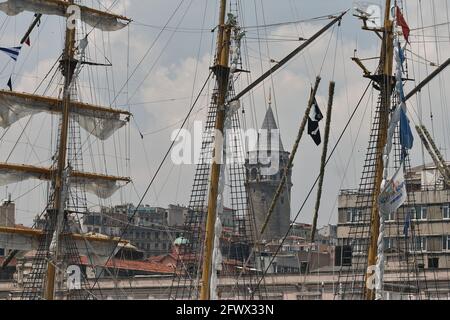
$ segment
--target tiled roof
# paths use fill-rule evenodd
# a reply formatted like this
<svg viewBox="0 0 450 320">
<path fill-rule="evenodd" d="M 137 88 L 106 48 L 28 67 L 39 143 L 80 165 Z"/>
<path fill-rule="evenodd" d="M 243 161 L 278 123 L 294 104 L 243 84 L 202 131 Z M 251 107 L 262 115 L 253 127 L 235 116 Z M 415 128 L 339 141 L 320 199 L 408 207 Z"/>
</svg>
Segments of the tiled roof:
<svg viewBox="0 0 450 320">
<path fill-rule="evenodd" d="M 108 262 L 107 267 L 112 268 L 126 270 L 141 271 L 153 273 L 164 274 L 173 274 L 173 269 L 163 264 L 155 262 L 147 261 L 139 261 L 125 260 L 113 259 Z M 86 256 L 81 257 L 81 264 L 84 265 L 89 266 L 91 265 Z"/>
<path fill-rule="evenodd" d="M 17 263 L 17 261 L 14 257 L 9 263 L 8 266 L 11 267 L 15 267 Z M 0 257 L 0 267 L 6 259 L 6 257 Z"/>
</svg>

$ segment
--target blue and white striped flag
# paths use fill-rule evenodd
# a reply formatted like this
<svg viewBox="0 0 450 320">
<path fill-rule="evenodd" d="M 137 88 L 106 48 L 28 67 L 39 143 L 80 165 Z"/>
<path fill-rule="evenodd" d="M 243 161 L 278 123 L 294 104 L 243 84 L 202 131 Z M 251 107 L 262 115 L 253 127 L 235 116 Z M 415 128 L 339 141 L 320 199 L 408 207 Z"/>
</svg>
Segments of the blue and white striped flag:
<svg viewBox="0 0 450 320">
<path fill-rule="evenodd" d="M 17 61 L 17 59 L 20 53 L 20 51 L 22 47 L 20 46 L 16 47 L 7 48 L 3 47 L 0 47 L 0 51 L 4 52 L 6 54 L 15 61 Z"/>
</svg>

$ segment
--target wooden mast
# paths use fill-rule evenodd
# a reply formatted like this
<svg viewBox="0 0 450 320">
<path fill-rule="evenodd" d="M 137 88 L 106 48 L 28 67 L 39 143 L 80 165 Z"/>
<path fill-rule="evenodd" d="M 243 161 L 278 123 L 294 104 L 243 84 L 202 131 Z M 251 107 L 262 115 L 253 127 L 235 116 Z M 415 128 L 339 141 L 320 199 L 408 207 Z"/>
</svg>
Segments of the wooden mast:
<svg viewBox="0 0 450 320">
<path fill-rule="evenodd" d="M 208 200 L 208 208 L 205 237 L 201 287 L 200 296 L 200 300 L 210 300 L 210 282 L 212 265 L 213 245 L 214 244 L 217 201 L 219 182 L 220 177 L 222 152 L 223 147 L 221 137 L 215 137 L 212 159 L 211 175 Z M 216 75 L 218 92 L 217 99 L 217 111 L 215 128 L 217 133 L 223 133 L 226 112 L 225 105 L 228 88 L 229 72 L 229 55 L 230 47 L 231 29 L 229 25 L 225 25 L 226 8 L 227 0 L 221 0 L 220 9 L 217 48 L 217 55 L 215 65 L 213 69 Z"/>
<path fill-rule="evenodd" d="M 392 81 L 393 57 L 393 23 L 390 19 L 390 12 L 391 0 L 386 0 L 382 44 L 379 69 L 378 74 L 376 78 L 379 82 L 381 93 L 381 99 L 379 119 L 379 127 L 377 139 L 374 190 L 371 202 L 371 218 L 368 257 L 368 267 L 376 266 L 377 249 L 377 245 L 379 234 L 379 229 L 380 225 L 379 214 L 378 200 L 381 190 L 381 185 L 383 178 L 384 165 L 383 160 L 383 153 L 387 138 L 387 132 L 389 116 L 389 112 L 391 104 L 391 97 L 393 85 Z M 370 288 L 366 285 L 364 296 L 367 300 L 375 300 L 375 288 Z M 368 279 L 373 274 L 366 272 L 366 283 Z"/>
<path fill-rule="evenodd" d="M 65 203 L 64 188 L 64 173 L 66 166 L 68 133 L 70 112 L 70 88 L 76 63 L 74 59 L 75 51 L 75 42 L 76 32 L 75 28 L 70 28 L 66 25 L 65 40 L 65 46 L 63 56 L 61 63 L 62 71 L 64 78 L 62 118 L 61 123 L 61 130 L 59 140 L 58 159 L 56 173 L 54 179 L 54 200 L 52 209 L 49 215 L 56 215 L 55 240 L 59 242 L 59 234 L 61 231 L 58 225 L 64 218 Z M 55 292 L 56 264 L 59 258 L 59 246 L 57 243 L 55 255 L 48 261 L 48 265 L 44 298 L 47 300 L 54 300 Z M 74 4 L 74 0 L 67 0 L 71 5 Z"/>
</svg>

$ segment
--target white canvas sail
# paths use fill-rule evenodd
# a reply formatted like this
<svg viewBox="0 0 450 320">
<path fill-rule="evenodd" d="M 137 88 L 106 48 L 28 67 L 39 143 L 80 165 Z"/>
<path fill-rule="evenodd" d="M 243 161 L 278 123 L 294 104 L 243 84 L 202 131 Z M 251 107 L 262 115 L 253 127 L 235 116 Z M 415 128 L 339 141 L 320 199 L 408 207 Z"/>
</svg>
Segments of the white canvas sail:
<svg viewBox="0 0 450 320">
<path fill-rule="evenodd" d="M 102 199 L 110 198 L 117 191 L 130 181 L 128 178 L 109 176 L 73 171 L 70 176 L 70 185 L 74 187 L 83 186 L 88 193 L 93 194 Z M 23 165 L 0 164 L 0 187 L 32 179 L 37 179 L 47 181 L 51 180 L 53 172 L 51 169 L 42 167 L 27 166 Z"/>
<path fill-rule="evenodd" d="M 61 113 L 62 100 L 54 98 L 25 94 L 16 93 L 5 91 L 0 91 L 0 127 L 7 128 L 24 117 L 44 112 L 49 113 Z M 102 140 L 106 140 L 115 132 L 127 124 L 127 119 L 122 119 L 121 115 L 127 115 L 127 112 L 121 112 L 117 110 L 109 109 L 76 102 L 71 102 L 71 115 L 78 124 L 90 134 Z"/>
<path fill-rule="evenodd" d="M 2 11 L 8 15 L 13 16 L 17 15 L 25 11 L 47 15 L 55 15 L 64 17 L 68 16 L 67 10 L 70 5 L 69 2 L 57 0 L 8 0 L 5 2 L 0 3 L 0 11 Z M 81 11 L 81 20 L 91 26 L 91 27 L 99 29 L 103 31 L 116 31 L 125 27 L 129 21 L 124 17 L 121 17 L 116 15 L 99 11 L 83 6 L 78 6 Z"/>
</svg>

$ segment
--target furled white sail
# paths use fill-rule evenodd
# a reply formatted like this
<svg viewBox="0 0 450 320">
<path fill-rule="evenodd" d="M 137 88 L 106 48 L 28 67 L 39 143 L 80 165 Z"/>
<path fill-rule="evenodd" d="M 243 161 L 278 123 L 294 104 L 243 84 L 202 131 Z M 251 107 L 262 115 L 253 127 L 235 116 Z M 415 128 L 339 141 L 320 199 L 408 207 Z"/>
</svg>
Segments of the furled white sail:
<svg viewBox="0 0 450 320">
<path fill-rule="evenodd" d="M 58 0 L 8 0 L 5 2 L 0 3 L 0 10 L 11 16 L 17 15 L 25 11 L 26 11 L 48 15 L 55 15 L 64 17 L 68 16 L 67 10 L 70 5 L 69 2 Z M 81 11 L 81 20 L 92 27 L 105 31 L 116 31 L 125 27 L 129 21 L 124 17 L 122 17 L 112 14 L 103 12 L 83 6 L 78 6 Z"/>
<path fill-rule="evenodd" d="M 70 175 L 70 185 L 74 187 L 84 186 L 85 190 L 89 193 L 93 194 L 102 199 L 106 199 L 109 198 L 117 191 L 130 181 L 128 178 L 100 175 L 73 171 Z M 50 180 L 53 172 L 51 169 L 43 167 L 38 167 L 21 165 L 3 164 L 0 163 L 0 187 L 15 183 L 18 183 L 29 179 Z"/>
<path fill-rule="evenodd" d="M 45 177 L 37 173 L 25 172 L 16 171 L 12 171 L 8 169 L 0 169 L 0 187 L 2 187 L 10 184 L 17 183 L 31 179 L 38 179 L 47 180 Z"/>
<path fill-rule="evenodd" d="M 5 91 L 0 91 L 0 127 L 6 128 L 25 117 L 43 112 L 52 113 L 59 113 L 62 109 L 62 100 L 58 99 L 33 95 L 16 93 Z M 93 106 L 76 102 L 71 102 L 71 114 L 77 123 L 90 134 L 102 140 L 106 140 L 115 132 L 126 124 L 127 120 L 121 119 L 121 115 L 127 115 L 126 111 L 122 113 L 116 110 Z"/>
<path fill-rule="evenodd" d="M 122 186 L 116 181 L 103 180 L 99 179 L 80 178 L 76 178 L 72 181 L 76 184 L 80 185 L 84 185 L 86 192 L 96 195 L 98 198 L 105 199 L 112 197 L 114 193 L 118 191 Z"/>
</svg>

